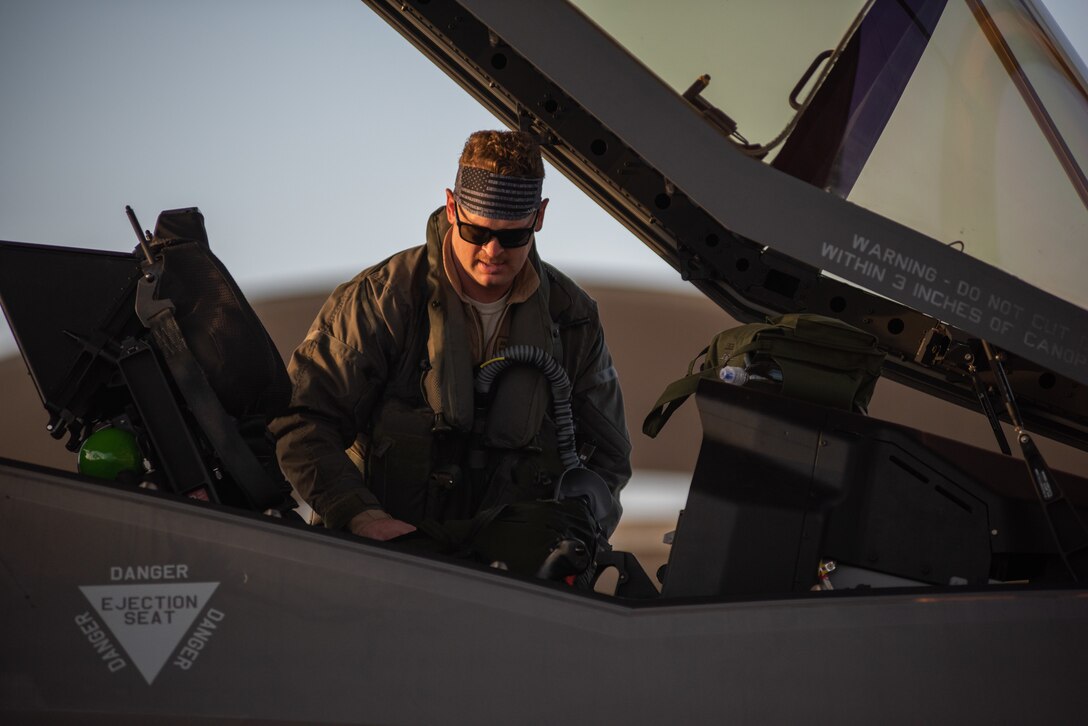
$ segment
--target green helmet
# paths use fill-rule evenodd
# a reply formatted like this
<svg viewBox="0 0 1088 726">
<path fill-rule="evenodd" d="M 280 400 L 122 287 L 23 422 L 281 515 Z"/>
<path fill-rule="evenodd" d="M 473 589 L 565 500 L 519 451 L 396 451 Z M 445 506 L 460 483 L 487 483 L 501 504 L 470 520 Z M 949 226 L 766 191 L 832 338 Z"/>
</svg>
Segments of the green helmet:
<svg viewBox="0 0 1088 726">
<path fill-rule="evenodd" d="M 78 472 L 84 475 L 102 479 L 115 480 L 122 472 L 143 473 L 143 456 L 133 433 L 124 429 L 113 427 L 106 427 L 93 432 L 81 446 L 78 455 Z"/>
</svg>

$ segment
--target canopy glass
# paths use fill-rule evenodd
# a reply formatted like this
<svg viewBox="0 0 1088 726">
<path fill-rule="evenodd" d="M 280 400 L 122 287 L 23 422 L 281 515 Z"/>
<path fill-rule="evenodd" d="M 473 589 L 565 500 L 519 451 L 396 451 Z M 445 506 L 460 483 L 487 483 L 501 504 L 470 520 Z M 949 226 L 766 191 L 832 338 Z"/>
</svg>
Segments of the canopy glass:
<svg viewBox="0 0 1088 726">
<path fill-rule="evenodd" d="M 1088 266 L 1088 86 L 1084 66 L 1044 9 L 1032 0 L 845 0 L 789 4 L 707 1 L 665 5 L 646 1 L 576 0 L 577 7 L 680 94 L 701 74 L 712 78 L 700 97 L 736 121 L 741 136 L 753 146 L 774 141 L 785 130 L 793 131 L 781 146 L 748 150 L 778 168 L 974 256 L 1082 308 L 1088 308 L 1088 288 L 1081 279 Z M 818 65 L 797 97 L 800 113 L 791 108 L 789 96 L 819 53 L 836 49 L 842 52 Z"/>
</svg>

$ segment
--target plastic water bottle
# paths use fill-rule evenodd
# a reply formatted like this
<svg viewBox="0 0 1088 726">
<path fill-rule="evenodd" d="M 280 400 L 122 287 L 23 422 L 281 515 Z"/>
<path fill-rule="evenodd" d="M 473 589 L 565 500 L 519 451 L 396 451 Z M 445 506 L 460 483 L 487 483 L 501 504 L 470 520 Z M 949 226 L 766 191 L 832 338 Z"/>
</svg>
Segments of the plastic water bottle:
<svg viewBox="0 0 1088 726">
<path fill-rule="evenodd" d="M 723 381 L 732 385 L 743 386 L 749 382 L 750 377 L 748 372 L 743 368 L 738 366 L 726 365 L 721 368 L 719 372 L 719 378 Z"/>
<path fill-rule="evenodd" d="M 753 361 L 745 355 L 745 366 L 727 365 L 722 367 L 719 371 L 719 379 L 732 385 L 745 386 L 751 384 L 767 390 L 776 390 L 780 388 L 782 383 L 782 372 L 772 358 L 762 356 Z"/>
</svg>

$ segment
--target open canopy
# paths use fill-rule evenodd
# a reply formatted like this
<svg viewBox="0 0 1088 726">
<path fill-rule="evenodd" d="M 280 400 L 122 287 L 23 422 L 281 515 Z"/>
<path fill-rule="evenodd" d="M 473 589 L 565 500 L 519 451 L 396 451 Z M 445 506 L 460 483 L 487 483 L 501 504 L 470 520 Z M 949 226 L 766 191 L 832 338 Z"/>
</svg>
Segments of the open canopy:
<svg viewBox="0 0 1088 726">
<path fill-rule="evenodd" d="M 775 312 L 803 311 L 832 315 L 878 334 L 890 354 L 887 375 L 965 405 L 978 405 L 963 361 L 929 349 L 933 340 L 959 341 L 969 348 L 984 339 L 1007 352 L 1010 377 L 1028 427 L 1082 447 L 1088 446 L 1088 299 L 1077 279 L 1087 257 L 1088 201 L 1084 179 L 1088 103 L 1083 68 L 1045 12 L 1028 0 L 845 0 L 786 11 L 758 4 L 692 3 L 679 8 L 652 3 L 547 0 L 514 5 L 496 0 L 366 2 L 502 120 L 543 136 L 551 161 L 708 296 L 739 319 L 754 320 Z"/>
</svg>

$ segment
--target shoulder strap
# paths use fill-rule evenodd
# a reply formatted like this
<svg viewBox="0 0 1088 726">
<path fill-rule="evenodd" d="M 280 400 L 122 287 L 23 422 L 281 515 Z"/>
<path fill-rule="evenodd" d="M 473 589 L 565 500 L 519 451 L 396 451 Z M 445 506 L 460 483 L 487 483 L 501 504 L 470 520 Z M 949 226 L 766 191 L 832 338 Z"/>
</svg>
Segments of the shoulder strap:
<svg viewBox="0 0 1088 726">
<path fill-rule="evenodd" d="M 713 366 L 707 367 L 695 373 L 695 364 L 708 353 L 708 345 L 691 361 L 688 367 L 688 375 L 671 383 L 665 388 L 644 420 L 642 428 L 644 434 L 652 438 L 656 436 L 675 412 L 695 391 L 701 378 L 717 378 L 717 368 Z"/>
<path fill-rule="evenodd" d="M 564 350 L 562 338 L 562 327 L 561 318 L 565 308 L 564 302 L 556 293 L 562 289 L 559 282 L 547 265 L 541 263 L 538 268 L 541 286 L 547 285 L 548 307 L 548 316 L 551 326 L 550 332 L 552 340 L 551 354 L 561 366 L 564 362 Z"/>
<path fill-rule="evenodd" d="M 144 325 L 150 329 L 154 340 L 184 399 L 232 478 L 242 491 L 251 507 L 257 511 L 280 507 L 288 499 L 282 487 L 276 485 L 258 461 L 238 430 L 235 420 L 226 412 L 188 346 L 175 318 L 173 304 L 168 300 L 160 300 L 155 297 L 155 288 L 162 271 L 162 259 L 146 266 L 138 286 L 136 304 L 137 313 Z"/>
</svg>

